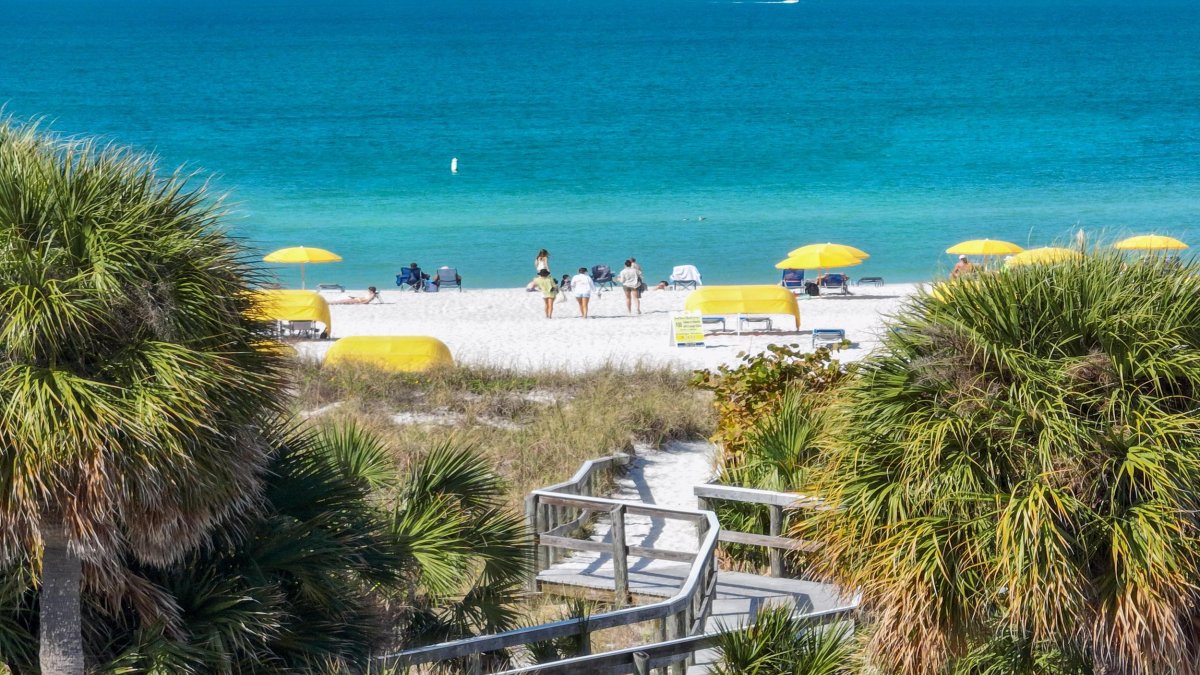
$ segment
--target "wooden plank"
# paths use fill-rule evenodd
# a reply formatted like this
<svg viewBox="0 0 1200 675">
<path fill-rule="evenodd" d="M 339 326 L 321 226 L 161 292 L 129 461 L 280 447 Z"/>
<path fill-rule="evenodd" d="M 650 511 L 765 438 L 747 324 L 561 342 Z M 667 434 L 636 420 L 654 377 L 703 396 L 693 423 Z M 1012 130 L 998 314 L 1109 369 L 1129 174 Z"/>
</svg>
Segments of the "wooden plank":
<svg viewBox="0 0 1200 675">
<path fill-rule="evenodd" d="M 683 511 L 664 507 L 660 507 L 631 503 L 627 507 L 627 513 L 673 520 L 681 520 L 691 522 L 697 522 L 704 521 L 706 517 L 705 513 L 690 511 Z"/>
<path fill-rule="evenodd" d="M 684 563 L 690 563 L 696 558 L 697 554 L 693 552 L 676 551 L 664 549 L 659 549 L 637 546 L 628 546 L 628 553 L 630 556 L 665 560 Z"/>
<path fill-rule="evenodd" d="M 820 508 L 824 506 L 824 500 L 818 497 L 809 496 L 797 493 L 788 493 L 714 484 L 695 485 L 693 489 L 695 496 L 702 498 L 780 506 L 792 508 Z"/>
<path fill-rule="evenodd" d="M 782 549 L 804 552 L 811 552 L 816 551 L 823 547 L 822 543 L 783 537 L 779 537 L 726 530 L 722 530 L 719 535 L 719 540 L 723 542 Z"/>
<path fill-rule="evenodd" d="M 557 536 L 547 535 L 544 534 L 539 537 L 539 542 L 541 546 L 555 547 L 569 550 L 586 551 L 606 553 L 611 551 L 611 547 L 608 543 Z"/>
<path fill-rule="evenodd" d="M 593 513 L 591 510 L 584 509 L 579 517 L 542 533 L 543 535 L 556 536 L 567 536 L 580 528 L 592 517 Z"/>
</svg>

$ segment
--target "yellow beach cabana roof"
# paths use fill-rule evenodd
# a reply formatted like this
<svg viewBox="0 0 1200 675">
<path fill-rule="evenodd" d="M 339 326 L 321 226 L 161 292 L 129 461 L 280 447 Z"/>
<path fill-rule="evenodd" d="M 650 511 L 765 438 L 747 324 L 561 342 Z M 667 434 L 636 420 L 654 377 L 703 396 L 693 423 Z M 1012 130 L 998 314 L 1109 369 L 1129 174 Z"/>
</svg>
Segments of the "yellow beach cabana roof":
<svg viewBox="0 0 1200 675">
<path fill-rule="evenodd" d="M 789 289 L 774 285 L 748 285 L 744 286 L 706 286 L 690 293 L 685 301 L 685 310 L 696 312 L 706 316 L 764 315 L 788 315 L 794 318 L 796 329 L 800 328 L 800 314 L 796 297 Z"/>
<path fill-rule="evenodd" d="M 360 363 L 372 365 L 395 372 L 420 372 L 436 367 L 453 365 L 452 355 L 448 347 L 437 338 L 425 336 L 353 336 L 338 340 L 326 353 L 325 364 L 332 366 L 349 363 Z"/>
<path fill-rule="evenodd" d="M 331 333 L 332 329 L 329 306 L 326 300 L 315 291 L 297 290 L 282 290 L 268 289 L 257 291 L 253 294 L 255 310 L 261 318 L 276 321 L 316 321 L 324 324 L 326 331 Z"/>
</svg>

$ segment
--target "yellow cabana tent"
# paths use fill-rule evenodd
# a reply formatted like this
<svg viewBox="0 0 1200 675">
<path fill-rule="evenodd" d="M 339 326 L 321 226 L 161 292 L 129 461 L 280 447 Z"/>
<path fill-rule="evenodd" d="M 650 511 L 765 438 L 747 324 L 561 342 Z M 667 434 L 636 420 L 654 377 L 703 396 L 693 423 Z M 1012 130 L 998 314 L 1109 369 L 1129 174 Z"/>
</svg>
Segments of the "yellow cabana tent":
<svg viewBox="0 0 1200 675">
<path fill-rule="evenodd" d="M 436 338 L 423 336 L 354 336 L 340 339 L 327 351 L 324 364 L 333 366 L 350 362 L 370 364 L 394 372 L 417 372 L 444 365 L 453 365 L 453 358 L 447 346 Z"/>
<path fill-rule="evenodd" d="M 800 325 L 800 313 L 796 298 L 789 289 L 774 285 L 749 285 L 745 286 L 706 286 L 690 293 L 685 302 L 685 310 L 698 312 L 705 316 L 764 315 L 778 314 L 793 316 L 797 331 Z"/>
<path fill-rule="evenodd" d="M 301 290 L 261 290 L 254 293 L 255 304 L 264 319 L 279 321 L 315 321 L 323 323 L 327 333 L 332 333 L 329 304 L 318 292 Z"/>
</svg>

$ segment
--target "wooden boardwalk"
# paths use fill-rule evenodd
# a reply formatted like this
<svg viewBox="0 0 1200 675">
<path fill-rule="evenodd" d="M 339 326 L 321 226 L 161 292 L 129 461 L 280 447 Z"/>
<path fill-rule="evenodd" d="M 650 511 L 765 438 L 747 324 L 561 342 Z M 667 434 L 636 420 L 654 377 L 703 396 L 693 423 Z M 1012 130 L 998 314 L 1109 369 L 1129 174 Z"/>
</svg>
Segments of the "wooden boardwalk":
<svg viewBox="0 0 1200 675">
<path fill-rule="evenodd" d="M 780 605 L 791 607 L 796 615 L 806 615 L 845 606 L 851 600 L 842 596 L 835 587 L 815 582 L 718 570 L 715 598 L 704 628 L 705 634 L 715 634 L 727 629 L 751 624 L 762 607 Z M 565 562 L 542 571 L 537 577 L 540 589 L 544 592 L 557 595 L 611 599 L 614 589 L 613 567 L 610 562 L 582 571 L 568 558 Z M 669 597 L 678 593 L 690 569 L 687 564 L 655 565 L 639 570 L 631 561 L 629 576 L 629 590 L 635 601 L 651 601 Z M 705 673 L 715 657 L 711 650 L 696 652 L 695 663 L 687 673 Z"/>
<path fill-rule="evenodd" d="M 781 605 L 818 623 L 851 621 L 859 600 L 823 583 L 785 578 L 785 553 L 816 550 L 821 545 L 781 536 L 785 509 L 825 508 L 821 500 L 803 495 L 707 484 L 692 486 L 698 509 L 681 503 L 657 504 L 653 494 L 640 490 L 613 498 L 591 496 L 605 487 L 605 476 L 615 468 L 630 464 L 629 456 L 621 455 L 586 462 L 569 481 L 529 493 L 524 507 L 537 548 L 529 589 L 556 595 L 594 598 L 611 606 L 582 620 L 569 619 L 412 649 L 380 658 L 381 665 L 407 667 L 466 659 L 466 673 L 483 673 L 484 655 L 499 650 L 516 650 L 518 666 L 502 672 L 508 674 L 570 675 L 581 672 L 622 674 L 644 672 L 647 667 L 672 675 L 707 672 L 714 659 L 714 636 L 725 630 L 752 625 L 763 607 Z M 769 535 L 724 530 L 708 504 L 716 499 L 757 505 L 770 513 Z M 717 550 L 719 541 L 767 548 L 771 576 L 719 570 Z M 591 652 L 591 634 L 598 631 L 641 624 L 650 635 L 648 643 L 598 654 Z M 583 655 L 547 664 L 529 664 L 528 645 L 578 635 Z"/>
</svg>

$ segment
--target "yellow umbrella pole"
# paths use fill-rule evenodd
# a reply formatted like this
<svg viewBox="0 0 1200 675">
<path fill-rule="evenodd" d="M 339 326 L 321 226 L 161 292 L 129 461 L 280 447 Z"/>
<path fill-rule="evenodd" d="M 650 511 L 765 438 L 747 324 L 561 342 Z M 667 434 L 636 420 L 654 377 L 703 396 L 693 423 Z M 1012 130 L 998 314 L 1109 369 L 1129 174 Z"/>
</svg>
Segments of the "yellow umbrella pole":
<svg viewBox="0 0 1200 675">
<path fill-rule="evenodd" d="M 302 290 L 305 289 L 305 280 L 304 263 L 300 263 L 301 278 L 302 284 Z"/>
</svg>

